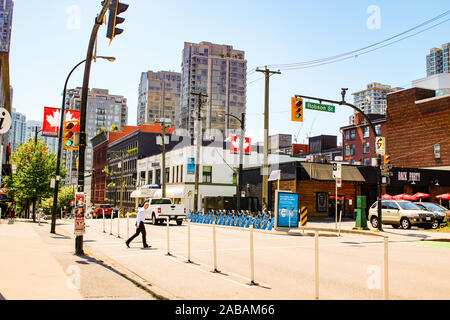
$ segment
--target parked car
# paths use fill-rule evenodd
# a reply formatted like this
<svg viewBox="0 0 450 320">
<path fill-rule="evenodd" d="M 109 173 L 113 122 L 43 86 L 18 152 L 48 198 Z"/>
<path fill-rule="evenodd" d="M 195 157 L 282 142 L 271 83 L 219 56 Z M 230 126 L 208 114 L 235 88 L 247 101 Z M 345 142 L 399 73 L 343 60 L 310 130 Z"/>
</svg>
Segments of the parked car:
<svg viewBox="0 0 450 320">
<path fill-rule="evenodd" d="M 450 210 L 444 207 L 434 203 L 426 202 L 415 202 L 416 205 L 420 207 L 430 211 L 434 213 L 438 222 L 438 226 L 446 221 L 450 220 Z"/>
<path fill-rule="evenodd" d="M 395 228 L 409 229 L 413 226 L 428 228 L 432 228 L 436 221 L 435 215 L 430 211 L 422 209 L 410 201 L 398 200 L 382 200 L 382 224 L 391 225 Z M 369 208 L 369 220 L 371 223 L 373 228 L 378 228 L 380 222 L 378 216 L 378 212 L 377 201 Z"/>
<path fill-rule="evenodd" d="M 96 207 L 93 212 L 93 218 L 95 219 L 104 217 L 103 216 L 103 214 L 104 212 L 105 218 L 111 218 L 111 214 L 113 213 L 113 208 L 111 205 L 107 204 L 101 204 L 97 206 Z"/>
<path fill-rule="evenodd" d="M 175 220 L 178 226 L 183 224 L 183 220 L 186 216 L 186 209 L 183 205 L 179 205 L 173 204 L 171 199 L 167 198 L 151 198 L 147 200 L 149 203 L 149 207 L 146 212 L 145 219 L 147 220 L 151 220 L 153 225 L 161 222 L 166 221 L 168 215 L 170 220 Z"/>
</svg>

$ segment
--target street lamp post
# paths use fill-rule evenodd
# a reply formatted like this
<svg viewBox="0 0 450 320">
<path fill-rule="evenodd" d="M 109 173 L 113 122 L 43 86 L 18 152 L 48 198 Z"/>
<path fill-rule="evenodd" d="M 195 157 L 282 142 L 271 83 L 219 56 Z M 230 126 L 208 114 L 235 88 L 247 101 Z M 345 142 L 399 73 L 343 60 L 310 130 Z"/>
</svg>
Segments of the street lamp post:
<svg viewBox="0 0 450 320">
<path fill-rule="evenodd" d="M 239 169 L 238 173 L 237 194 L 238 198 L 237 199 L 237 209 L 241 211 L 241 202 L 242 186 L 242 182 L 243 160 L 244 146 L 245 134 L 245 113 L 241 113 L 241 119 L 231 114 L 224 114 L 220 116 L 228 116 L 232 117 L 240 122 L 241 126 L 241 129 L 239 141 Z"/>
<path fill-rule="evenodd" d="M 58 139 L 57 161 L 56 168 L 56 174 L 53 205 L 52 210 L 52 214 L 51 233 L 55 233 L 56 220 L 57 202 L 59 184 L 60 176 L 60 168 L 62 148 L 63 130 L 64 121 L 65 117 L 65 106 L 66 94 L 68 82 L 73 72 L 82 64 L 87 61 L 85 59 L 80 62 L 71 70 L 66 79 L 63 91 L 63 97 L 60 116 L 60 123 Z M 104 59 L 112 62 L 115 61 L 115 57 L 109 57 L 97 56 L 96 58 Z"/>
</svg>

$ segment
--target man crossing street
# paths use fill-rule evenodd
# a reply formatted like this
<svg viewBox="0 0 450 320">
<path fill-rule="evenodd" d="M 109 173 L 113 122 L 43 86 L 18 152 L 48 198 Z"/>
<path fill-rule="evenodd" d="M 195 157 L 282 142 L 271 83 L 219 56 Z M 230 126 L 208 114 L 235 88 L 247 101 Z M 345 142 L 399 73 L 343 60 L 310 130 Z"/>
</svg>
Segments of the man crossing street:
<svg viewBox="0 0 450 320">
<path fill-rule="evenodd" d="M 146 248 L 151 247 L 147 244 L 146 239 L 146 232 L 144 223 L 145 219 L 145 213 L 149 207 L 149 203 L 147 202 L 146 202 L 143 207 L 141 207 L 138 211 L 136 221 L 136 233 L 132 236 L 125 242 L 129 249 L 129 245 L 141 232 L 142 234 L 143 248 Z"/>
</svg>

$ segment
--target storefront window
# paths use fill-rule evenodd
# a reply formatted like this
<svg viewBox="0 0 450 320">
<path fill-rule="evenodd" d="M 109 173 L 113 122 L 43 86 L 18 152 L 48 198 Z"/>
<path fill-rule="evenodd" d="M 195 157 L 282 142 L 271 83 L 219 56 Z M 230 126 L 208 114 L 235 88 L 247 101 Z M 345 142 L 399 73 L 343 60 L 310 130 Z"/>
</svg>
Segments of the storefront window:
<svg viewBox="0 0 450 320">
<path fill-rule="evenodd" d="M 203 183 L 211 183 L 212 181 L 212 167 L 210 166 L 203 166 Z"/>
</svg>

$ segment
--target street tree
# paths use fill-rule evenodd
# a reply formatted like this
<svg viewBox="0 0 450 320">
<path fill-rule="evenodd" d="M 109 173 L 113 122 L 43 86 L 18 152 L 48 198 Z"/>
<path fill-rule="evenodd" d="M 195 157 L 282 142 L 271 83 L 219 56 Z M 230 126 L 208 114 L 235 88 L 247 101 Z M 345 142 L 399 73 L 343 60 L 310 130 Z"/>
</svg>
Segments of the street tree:
<svg viewBox="0 0 450 320">
<path fill-rule="evenodd" d="M 52 190 L 50 184 L 52 178 L 55 178 L 56 166 L 56 155 L 52 152 L 50 153 L 46 144 L 40 140 L 29 139 L 27 143 L 20 145 L 17 152 L 12 155 L 11 164 L 16 165 L 16 173 L 10 177 L 6 178 L 5 183 L 6 187 L 11 190 L 11 193 L 17 203 L 24 204 L 33 203 L 33 211 L 32 213 L 33 221 L 35 221 L 35 207 L 42 199 L 52 196 Z M 65 170 L 60 175 L 62 179 L 65 175 Z"/>
</svg>

